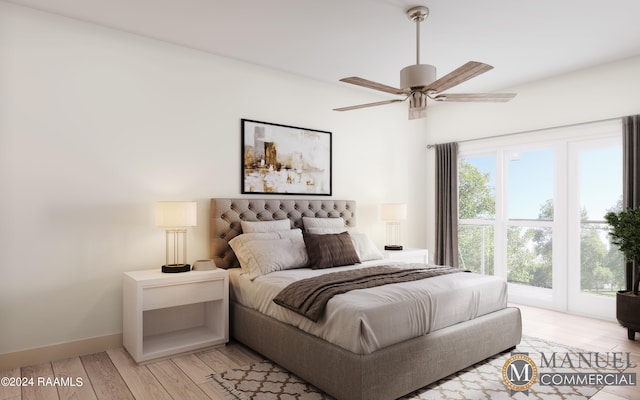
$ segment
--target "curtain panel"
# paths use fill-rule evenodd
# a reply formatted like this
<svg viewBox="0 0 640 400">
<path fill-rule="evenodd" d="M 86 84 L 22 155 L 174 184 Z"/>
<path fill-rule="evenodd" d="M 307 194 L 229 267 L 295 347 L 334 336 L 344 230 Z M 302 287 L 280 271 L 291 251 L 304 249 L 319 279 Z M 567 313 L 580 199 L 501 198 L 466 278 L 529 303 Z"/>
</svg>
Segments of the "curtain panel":
<svg viewBox="0 0 640 400">
<path fill-rule="evenodd" d="M 623 118 L 623 209 L 640 207 L 640 115 L 628 116 Z M 626 286 L 626 290 L 633 290 L 633 285 L 635 281 L 633 274 L 633 263 L 627 263 L 625 268 Z"/>
<path fill-rule="evenodd" d="M 458 143 L 446 143 L 435 145 L 436 157 L 436 230 L 434 260 L 435 264 L 440 265 L 446 265 L 458 268 L 458 206 L 457 167 Z"/>
</svg>

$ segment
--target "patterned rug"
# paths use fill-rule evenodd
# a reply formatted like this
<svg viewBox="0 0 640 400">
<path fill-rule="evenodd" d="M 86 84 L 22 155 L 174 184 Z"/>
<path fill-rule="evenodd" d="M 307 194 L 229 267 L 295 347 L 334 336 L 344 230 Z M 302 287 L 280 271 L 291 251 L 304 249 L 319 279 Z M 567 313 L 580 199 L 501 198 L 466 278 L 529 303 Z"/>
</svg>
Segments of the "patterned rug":
<svg viewBox="0 0 640 400">
<path fill-rule="evenodd" d="M 539 380 L 532 384 L 526 392 L 520 391 L 512 392 L 503 379 L 503 369 L 512 356 L 512 353 L 501 353 L 401 398 L 403 400 L 463 399 L 468 400 L 523 399 L 562 399 L 569 400 L 588 399 L 597 393 L 603 386 L 589 386 L 583 385 L 569 386 L 541 385 Z M 284 369 L 268 361 L 264 361 L 210 376 L 212 384 L 229 399 L 238 400 L 331 400 L 332 398 Z M 534 363 L 540 363 L 542 353 L 550 360 L 554 351 L 557 355 L 557 368 L 553 368 L 549 365 L 537 365 L 539 373 L 561 373 L 584 372 L 595 373 L 600 372 L 613 373 L 622 372 L 618 370 L 591 368 L 587 369 L 569 368 L 567 362 L 561 363 L 560 355 L 571 354 L 572 358 L 579 352 L 587 351 L 573 348 L 530 337 L 523 337 L 516 350 L 517 353 L 527 353 Z"/>
</svg>

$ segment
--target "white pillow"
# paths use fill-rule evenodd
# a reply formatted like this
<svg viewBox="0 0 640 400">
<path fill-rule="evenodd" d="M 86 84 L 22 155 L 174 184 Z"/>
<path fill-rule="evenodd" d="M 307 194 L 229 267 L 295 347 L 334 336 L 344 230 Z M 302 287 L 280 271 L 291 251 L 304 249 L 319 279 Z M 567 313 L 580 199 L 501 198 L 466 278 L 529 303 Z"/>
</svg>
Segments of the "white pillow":
<svg viewBox="0 0 640 400">
<path fill-rule="evenodd" d="M 283 239 L 261 240 L 250 241 L 246 244 L 245 251 L 250 254 L 248 261 L 241 265 L 242 269 L 251 280 L 266 274 L 277 271 L 304 267 L 308 265 L 308 257 L 303 241 L 301 246 L 294 238 L 285 238 Z"/>
<path fill-rule="evenodd" d="M 287 231 L 291 229 L 291 223 L 289 219 L 281 219 L 283 220 L 261 221 L 241 221 L 241 226 L 243 233 L 259 233 L 270 232 Z"/>
<path fill-rule="evenodd" d="M 312 234 L 335 234 L 344 232 L 348 230 L 347 227 L 343 226 L 344 227 L 313 227 L 305 228 L 305 231 Z"/>
<path fill-rule="evenodd" d="M 241 257 L 244 256 L 246 243 L 256 240 L 264 240 L 288 238 L 295 236 L 301 236 L 301 229 L 294 229 L 285 231 L 273 232 L 246 233 L 238 235 L 229 241 L 229 243 L 239 261 L 242 262 Z"/>
<path fill-rule="evenodd" d="M 303 217 L 303 225 L 306 232 L 314 234 L 335 234 L 344 232 L 348 230 L 344 219 L 340 217 L 336 218 L 323 218 Z"/>
<path fill-rule="evenodd" d="M 233 250 L 237 257 L 242 269 L 247 273 L 252 280 L 261 275 L 278 270 L 297 268 L 305 267 L 308 263 L 308 258 L 302 232 L 299 228 L 286 231 L 259 233 L 254 233 L 242 234 L 230 240 L 229 244 Z"/>
<path fill-rule="evenodd" d="M 350 233 L 351 238 L 354 244 L 354 247 L 361 261 L 376 260 L 385 258 L 380 251 L 366 234 L 362 233 Z"/>
</svg>

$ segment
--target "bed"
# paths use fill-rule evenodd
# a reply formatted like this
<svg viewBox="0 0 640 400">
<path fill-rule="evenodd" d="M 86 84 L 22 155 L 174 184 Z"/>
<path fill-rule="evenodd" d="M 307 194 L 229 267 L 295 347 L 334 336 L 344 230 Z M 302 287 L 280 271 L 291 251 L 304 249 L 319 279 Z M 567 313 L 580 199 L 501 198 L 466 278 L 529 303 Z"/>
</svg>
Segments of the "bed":
<svg viewBox="0 0 640 400">
<path fill-rule="evenodd" d="M 423 290 L 417 282 L 399 283 L 344 293 L 329 300 L 322 323 L 326 324 L 345 304 L 374 304 L 379 301 L 392 311 L 384 313 L 372 306 L 348 316 L 339 317 L 325 330 L 314 323 L 259 296 L 251 290 L 254 285 L 266 285 L 257 292 L 277 292 L 276 288 L 302 277 L 325 272 L 307 268 L 272 271 L 252 275 L 243 272 L 230 242 L 236 249 L 243 236 L 242 223 L 274 221 L 288 223 L 291 231 L 304 229 L 303 221 L 335 222 L 343 221 L 345 230 L 355 238 L 359 234 L 356 230 L 356 202 L 351 200 L 261 199 L 211 199 L 210 243 L 211 255 L 218 267 L 228 269 L 230 277 L 230 333 L 232 337 L 338 399 L 353 400 L 381 400 L 396 399 L 491 356 L 513 348 L 521 340 L 521 318 L 519 309 L 506 306 L 506 284 L 495 278 L 467 273 L 459 273 L 425 279 L 438 287 L 448 301 L 429 299 L 428 305 L 441 304 L 438 313 L 419 324 L 400 318 L 411 318 L 416 312 L 386 302 L 389 289 L 396 288 L 413 301 L 421 305 L 423 300 L 412 294 Z M 327 269 L 326 273 L 385 264 L 389 261 L 374 259 L 360 264 Z M 396 327 L 378 334 L 376 326 L 387 323 Z M 472 301 L 473 310 L 461 306 Z M 459 287 L 478 286 L 467 292 Z"/>
</svg>

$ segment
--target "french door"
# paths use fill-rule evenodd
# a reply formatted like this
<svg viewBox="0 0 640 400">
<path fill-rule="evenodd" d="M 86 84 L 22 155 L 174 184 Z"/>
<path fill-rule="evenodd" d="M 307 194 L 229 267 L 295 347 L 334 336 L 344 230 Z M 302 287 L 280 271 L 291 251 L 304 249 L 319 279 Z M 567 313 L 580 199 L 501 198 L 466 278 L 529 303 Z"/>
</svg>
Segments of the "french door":
<svg viewBox="0 0 640 400">
<path fill-rule="evenodd" d="M 568 263 L 568 275 L 575 278 L 568 281 L 568 310 L 575 313 L 592 315 L 607 318 L 615 317 L 615 292 L 625 288 L 623 255 L 616 247 L 611 245 L 608 236 L 608 226 L 604 218 L 605 214 L 610 211 L 616 212 L 622 210 L 622 137 L 579 141 L 569 144 L 569 211 L 568 215 L 569 259 L 575 261 Z"/>
<path fill-rule="evenodd" d="M 509 298 L 513 301 L 558 309 L 562 307 L 565 279 L 561 261 L 565 254 L 562 242 L 565 227 L 563 214 L 557 210 L 564 200 L 562 188 L 565 179 L 558 171 L 564 169 L 564 163 L 562 159 L 563 147 L 562 143 L 520 145 L 505 149 L 502 154 L 505 179 L 503 221 L 505 261 L 507 282 L 509 282 Z"/>
<path fill-rule="evenodd" d="M 561 131 L 550 131 L 518 141 L 491 142 L 461 147 L 459 162 L 459 258 L 461 266 L 476 272 L 501 276 L 509 283 L 509 301 L 610 319 L 615 318 L 615 292 L 624 287 L 623 260 L 619 251 L 610 245 L 604 213 L 620 209 L 622 194 L 622 152 L 620 123 L 613 121 Z"/>
</svg>

